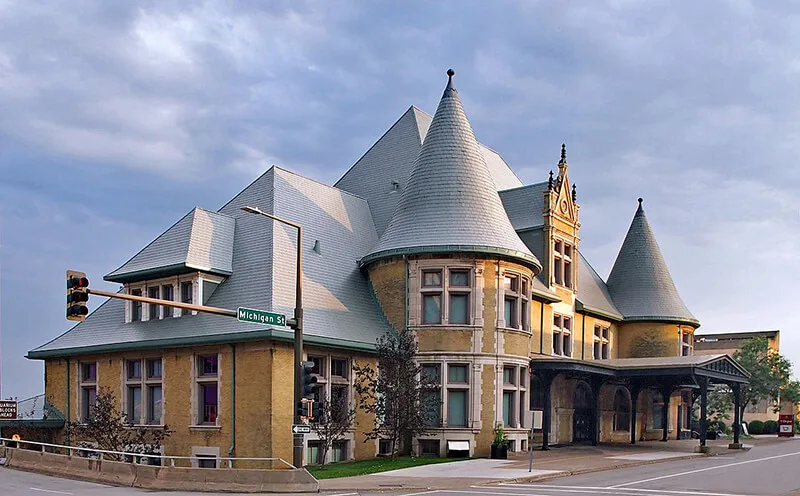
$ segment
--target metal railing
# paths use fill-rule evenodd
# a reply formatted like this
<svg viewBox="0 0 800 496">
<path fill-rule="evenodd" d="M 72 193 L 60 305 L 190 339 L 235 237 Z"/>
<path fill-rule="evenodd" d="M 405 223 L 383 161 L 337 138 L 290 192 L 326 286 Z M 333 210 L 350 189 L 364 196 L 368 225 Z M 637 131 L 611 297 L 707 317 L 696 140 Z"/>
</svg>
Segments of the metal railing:
<svg viewBox="0 0 800 496">
<path fill-rule="evenodd" d="M 290 469 L 297 469 L 294 465 L 278 457 L 265 458 L 253 457 L 242 457 L 194 456 L 179 456 L 105 450 L 87 447 L 63 445 L 30 441 L 22 439 L 18 440 L 0 437 L 0 446 L 4 447 L 24 449 L 19 445 L 34 445 L 39 447 L 42 453 L 64 454 L 74 457 L 73 452 L 77 451 L 79 456 L 85 458 L 93 458 L 103 461 L 106 455 L 110 455 L 120 458 L 120 460 L 113 460 L 126 463 L 149 464 L 151 459 L 158 459 L 161 466 L 166 466 L 167 460 L 170 467 L 175 467 L 175 460 L 185 460 L 198 462 L 202 460 L 214 460 L 220 463 L 227 461 L 227 469 L 234 469 L 234 462 L 242 461 L 259 462 L 279 462 Z M 87 456 L 83 453 L 90 453 L 97 456 Z M 60 450 L 64 453 L 59 453 L 55 451 Z"/>
</svg>

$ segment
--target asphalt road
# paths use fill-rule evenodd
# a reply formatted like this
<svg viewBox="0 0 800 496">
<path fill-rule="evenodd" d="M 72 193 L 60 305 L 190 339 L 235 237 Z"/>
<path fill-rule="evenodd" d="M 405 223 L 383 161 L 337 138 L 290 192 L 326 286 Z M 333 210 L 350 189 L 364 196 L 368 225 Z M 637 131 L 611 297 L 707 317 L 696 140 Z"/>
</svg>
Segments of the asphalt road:
<svg viewBox="0 0 800 496">
<path fill-rule="evenodd" d="M 800 438 L 778 443 L 760 446 L 748 452 L 730 456 L 721 456 L 662 463 L 556 479 L 541 483 L 505 484 L 486 486 L 470 486 L 457 490 L 393 492 L 401 496 L 420 496 L 427 495 L 444 496 L 467 495 L 518 496 L 581 496 L 594 495 L 653 496 L 778 496 L 789 495 L 800 496 Z M 42 496 L 53 495 L 76 496 L 143 496 L 148 495 L 179 496 L 203 493 L 151 492 L 64 479 L 0 468 L 0 496 Z M 352 496 L 357 493 L 339 492 L 339 496 Z"/>
</svg>

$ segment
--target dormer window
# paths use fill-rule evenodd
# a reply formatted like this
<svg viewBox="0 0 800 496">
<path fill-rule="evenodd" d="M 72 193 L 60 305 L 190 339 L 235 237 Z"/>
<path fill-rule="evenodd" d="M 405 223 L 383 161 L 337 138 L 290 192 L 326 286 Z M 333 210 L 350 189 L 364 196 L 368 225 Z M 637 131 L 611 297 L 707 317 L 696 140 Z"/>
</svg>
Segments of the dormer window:
<svg viewBox="0 0 800 496">
<path fill-rule="evenodd" d="M 131 301 L 131 321 L 142 321 L 142 307 L 143 305 L 141 301 Z M 142 297 L 142 289 L 134 289 L 130 291 L 130 295 Z"/>
<path fill-rule="evenodd" d="M 572 289 L 573 287 L 573 268 L 572 263 L 574 250 L 572 245 L 560 240 L 555 240 L 554 245 L 554 274 L 553 283 Z"/>
<path fill-rule="evenodd" d="M 187 304 L 193 304 L 193 285 L 192 281 L 181 282 L 181 302 Z M 190 314 L 191 310 L 185 309 L 181 309 L 181 315 L 186 315 Z"/>
</svg>

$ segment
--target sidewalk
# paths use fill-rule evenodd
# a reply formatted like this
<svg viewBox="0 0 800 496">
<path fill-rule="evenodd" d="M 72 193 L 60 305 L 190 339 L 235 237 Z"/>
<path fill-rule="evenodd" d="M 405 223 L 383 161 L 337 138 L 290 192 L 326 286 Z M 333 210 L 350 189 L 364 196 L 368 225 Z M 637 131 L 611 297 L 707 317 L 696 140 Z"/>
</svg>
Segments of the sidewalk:
<svg viewBox="0 0 800 496">
<path fill-rule="evenodd" d="M 533 471 L 528 473 L 528 453 L 511 454 L 508 460 L 475 459 L 466 461 L 423 466 L 363 476 L 320 480 L 320 492 L 388 491 L 397 489 L 410 490 L 459 489 L 471 485 L 529 480 L 541 480 L 598 471 L 610 470 L 632 466 L 723 454 L 735 455 L 743 451 L 727 449 L 730 440 L 707 441 L 711 452 L 707 455 L 697 454 L 693 452 L 698 443 L 697 439 L 685 440 L 672 440 L 666 443 L 656 441 L 640 442 L 634 445 L 626 444 L 606 444 L 598 446 L 571 446 L 533 452 Z M 776 436 L 744 440 L 745 448 L 780 441 Z"/>
</svg>

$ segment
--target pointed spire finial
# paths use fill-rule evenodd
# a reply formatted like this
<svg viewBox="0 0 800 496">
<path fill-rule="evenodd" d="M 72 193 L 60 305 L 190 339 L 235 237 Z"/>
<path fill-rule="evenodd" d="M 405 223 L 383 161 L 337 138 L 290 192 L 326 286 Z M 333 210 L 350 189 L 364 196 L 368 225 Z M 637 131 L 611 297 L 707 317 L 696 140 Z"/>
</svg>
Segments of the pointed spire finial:
<svg viewBox="0 0 800 496">
<path fill-rule="evenodd" d="M 577 201 L 576 186 L 575 182 L 574 184 L 573 182 L 572 189 L 572 201 L 575 202 Z"/>
<path fill-rule="evenodd" d="M 457 91 L 454 86 L 453 81 L 453 76 L 455 75 L 455 71 L 451 68 L 447 69 L 448 81 L 446 88 L 445 89 L 445 95 L 448 91 L 452 90 L 453 91 Z"/>
<path fill-rule="evenodd" d="M 566 148 L 565 144 L 562 143 L 561 148 L 561 158 L 560 162 L 562 163 L 566 163 Z"/>
<path fill-rule="evenodd" d="M 552 191 L 553 189 L 553 172 L 552 169 L 549 173 L 548 186 L 548 190 Z"/>
<path fill-rule="evenodd" d="M 638 204 L 637 213 L 639 212 L 643 212 L 643 205 L 642 207 L 643 202 L 643 198 L 639 197 L 637 201 L 638 201 Z"/>
</svg>

